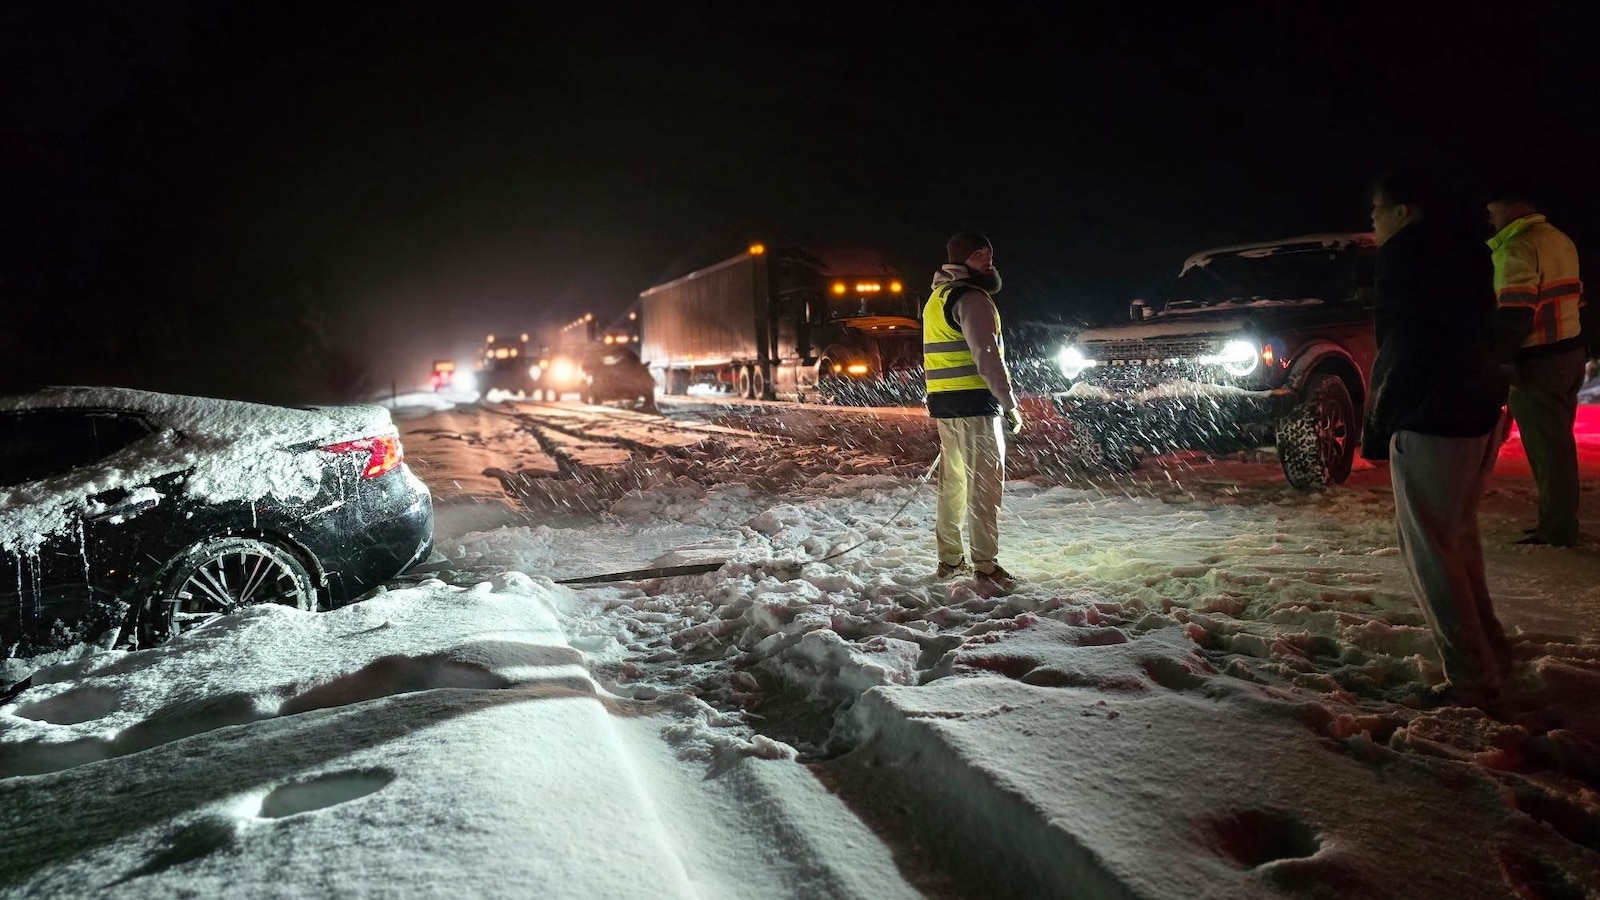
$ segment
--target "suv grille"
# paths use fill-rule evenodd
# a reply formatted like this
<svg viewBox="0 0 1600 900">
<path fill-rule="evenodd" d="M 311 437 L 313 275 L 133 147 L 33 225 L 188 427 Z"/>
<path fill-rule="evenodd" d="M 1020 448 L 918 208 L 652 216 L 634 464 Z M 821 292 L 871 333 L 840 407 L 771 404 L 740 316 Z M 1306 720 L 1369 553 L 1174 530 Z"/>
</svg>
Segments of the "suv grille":
<svg viewBox="0 0 1600 900">
<path fill-rule="evenodd" d="M 1094 344 L 1087 347 L 1091 356 L 1102 363 L 1151 364 L 1163 364 L 1170 360 L 1192 361 L 1200 356 L 1216 352 L 1216 342 L 1209 339 L 1187 339 L 1159 341 L 1114 341 Z"/>
</svg>

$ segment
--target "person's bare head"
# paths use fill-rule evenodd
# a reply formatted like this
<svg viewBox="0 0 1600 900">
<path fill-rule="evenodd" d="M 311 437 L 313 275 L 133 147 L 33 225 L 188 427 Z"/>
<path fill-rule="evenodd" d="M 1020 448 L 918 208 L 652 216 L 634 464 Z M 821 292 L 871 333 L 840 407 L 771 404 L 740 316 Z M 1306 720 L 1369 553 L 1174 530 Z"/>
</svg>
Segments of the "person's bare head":
<svg viewBox="0 0 1600 900">
<path fill-rule="evenodd" d="M 1372 194 L 1371 222 L 1377 242 L 1381 246 L 1404 228 L 1421 220 L 1425 206 L 1429 204 L 1426 187 L 1418 176 L 1410 172 L 1390 172 L 1381 176 L 1375 181 Z"/>
</svg>

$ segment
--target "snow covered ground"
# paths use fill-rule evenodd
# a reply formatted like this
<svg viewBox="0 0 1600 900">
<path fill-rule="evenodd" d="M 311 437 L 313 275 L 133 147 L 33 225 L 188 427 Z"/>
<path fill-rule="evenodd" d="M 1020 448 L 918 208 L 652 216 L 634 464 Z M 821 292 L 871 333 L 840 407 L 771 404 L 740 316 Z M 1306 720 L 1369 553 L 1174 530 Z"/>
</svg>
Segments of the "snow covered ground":
<svg viewBox="0 0 1600 900">
<path fill-rule="evenodd" d="M 932 426 L 919 414 L 694 402 L 667 407 L 668 418 L 541 404 L 405 404 L 397 412 L 412 465 L 439 496 L 438 559 L 368 600 L 327 614 L 257 608 L 152 650 L 129 654 L 75 650 L 35 661 L 34 686 L 0 710 L 0 889 L 19 896 L 549 896 L 1583 897 L 1600 891 L 1600 554 L 1511 545 L 1533 513 L 1533 491 L 1516 441 L 1506 447 L 1483 512 L 1492 589 L 1517 651 L 1517 697 L 1502 720 L 1422 700 L 1440 673 L 1396 556 L 1386 469 L 1362 465 L 1346 486 L 1313 496 L 1287 489 L 1270 454 L 1159 459 L 1128 479 L 1091 478 L 1061 455 L 1058 423 L 1039 420 L 1012 451 L 1001 560 L 1027 583 L 1013 596 L 986 596 L 973 581 L 932 581 Z M 578 586 L 556 582 L 589 574 L 725 560 L 714 573 Z M 1600 480 L 1600 440 L 1582 423 L 1585 476 Z"/>
</svg>

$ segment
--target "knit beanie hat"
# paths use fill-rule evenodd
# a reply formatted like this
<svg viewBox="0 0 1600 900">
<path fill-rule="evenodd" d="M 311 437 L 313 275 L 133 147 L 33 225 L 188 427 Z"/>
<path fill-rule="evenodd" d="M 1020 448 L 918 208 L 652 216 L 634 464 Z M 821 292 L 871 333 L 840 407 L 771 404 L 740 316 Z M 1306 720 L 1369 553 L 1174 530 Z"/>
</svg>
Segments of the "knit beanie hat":
<svg viewBox="0 0 1600 900">
<path fill-rule="evenodd" d="M 947 241 L 946 247 L 947 257 L 947 263 L 964 264 L 973 253 L 985 248 L 992 249 L 992 244 L 986 236 L 977 232 L 962 231 L 951 236 Z"/>
</svg>

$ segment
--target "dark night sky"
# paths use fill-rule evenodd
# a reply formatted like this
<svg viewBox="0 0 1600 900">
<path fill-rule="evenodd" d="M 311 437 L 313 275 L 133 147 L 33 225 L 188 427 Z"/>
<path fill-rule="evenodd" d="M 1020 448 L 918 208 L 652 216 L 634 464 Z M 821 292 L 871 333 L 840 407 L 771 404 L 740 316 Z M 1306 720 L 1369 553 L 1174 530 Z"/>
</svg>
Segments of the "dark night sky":
<svg viewBox="0 0 1600 900">
<path fill-rule="evenodd" d="M 882 247 L 916 284 L 941 262 L 943 237 L 962 226 L 988 231 L 1009 284 L 1001 300 L 1018 318 L 1103 319 L 1172 271 L 1188 251 L 1220 243 L 1366 226 L 1368 184 L 1379 168 L 1421 157 L 1470 183 L 1505 167 L 1532 166 L 1548 191 L 1547 211 L 1587 249 L 1600 246 L 1600 148 L 1592 35 L 1567 13 L 1581 4 L 1456 3 L 1446 15 L 1411 4 L 1200 4 L 1177 14 L 1135 4 L 652 4 L 647 14 L 619 4 L 417 5 L 150 3 L 0 11 L 0 349 L 24 363 L 10 380 L 98 381 L 271 399 L 422 380 L 430 358 L 468 354 L 486 330 L 531 329 L 589 311 L 615 313 L 652 282 L 736 253 L 750 240 L 860 242 Z"/>
</svg>

